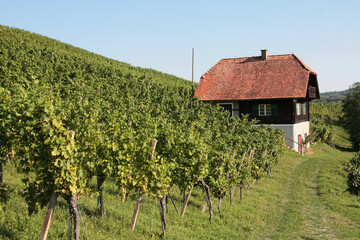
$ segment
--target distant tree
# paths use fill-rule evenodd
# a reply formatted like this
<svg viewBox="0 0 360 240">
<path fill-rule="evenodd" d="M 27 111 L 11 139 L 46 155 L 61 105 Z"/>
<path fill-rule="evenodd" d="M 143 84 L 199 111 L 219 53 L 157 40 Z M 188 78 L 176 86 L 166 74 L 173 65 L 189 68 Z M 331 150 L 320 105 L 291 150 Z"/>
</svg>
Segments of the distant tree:
<svg viewBox="0 0 360 240">
<path fill-rule="evenodd" d="M 345 127 L 348 131 L 350 133 L 350 137 L 354 147 L 358 151 L 360 147 L 360 95 L 360 82 L 357 82 L 350 87 L 349 91 L 344 100 L 343 108 L 344 114 L 344 119 Z"/>
</svg>

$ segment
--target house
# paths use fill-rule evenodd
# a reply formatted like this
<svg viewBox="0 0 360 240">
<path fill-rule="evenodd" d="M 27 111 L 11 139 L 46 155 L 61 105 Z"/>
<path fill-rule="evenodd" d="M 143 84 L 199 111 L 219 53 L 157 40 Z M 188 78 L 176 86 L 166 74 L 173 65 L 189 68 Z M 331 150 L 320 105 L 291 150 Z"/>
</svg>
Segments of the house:
<svg viewBox="0 0 360 240">
<path fill-rule="evenodd" d="M 296 151 L 302 152 L 303 143 L 309 134 L 309 102 L 314 99 L 319 99 L 320 95 L 317 78 L 317 73 L 309 67 L 294 54 L 280 55 L 268 55 L 267 50 L 261 50 L 261 56 L 251 57 L 222 59 L 205 73 L 201 78 L 198 86 L 194 95 L 202 101 L 210 102 L 218 104 L 228 111 L 230 115 L 234 117 L 243 114 L 249 114 L 249 117 L 258 119 L 260 123 L 269 125 L 275 128 L 279 128 L 284 129 L 286 144 Z"/>
</svg>

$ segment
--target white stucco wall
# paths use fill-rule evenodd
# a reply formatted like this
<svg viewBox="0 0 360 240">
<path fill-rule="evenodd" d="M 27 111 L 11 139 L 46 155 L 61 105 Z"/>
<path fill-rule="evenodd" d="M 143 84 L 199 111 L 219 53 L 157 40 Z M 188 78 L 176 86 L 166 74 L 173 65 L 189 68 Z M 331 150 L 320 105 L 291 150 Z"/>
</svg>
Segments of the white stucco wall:
<svg viewBox="0 0 360 240">
<path fill-rule="evenodd" d="M 309 135 L 309 122 L 307 121 L 308 122 L 304 122 L 296 124 L 271 124 L 270 126 L 274 127 L 275 128 L 279 128 L 283 130 L 285 134 L 285 137 L 286 145 L 293 149 L 293 150 L 298 151 L 298 135 L 301 135 L 302 140 L 304 143 L 305 139 L 305 135 L 306 133 L 308 137 Z"/>
</svg>

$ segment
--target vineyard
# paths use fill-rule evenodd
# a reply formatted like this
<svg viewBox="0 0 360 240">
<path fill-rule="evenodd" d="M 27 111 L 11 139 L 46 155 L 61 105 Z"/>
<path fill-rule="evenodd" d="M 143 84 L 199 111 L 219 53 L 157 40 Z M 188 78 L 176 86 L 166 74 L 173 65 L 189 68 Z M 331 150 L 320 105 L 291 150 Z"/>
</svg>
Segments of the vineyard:
<svg viewBox="0 0 360 240">
<path fill-rule="evenodd" d="M 244 116 L 240 118 L 229 118 L 227 113 L 217 106 L 201 102 L 193 96 L 191 82 L 149 69 L 144 69 L 106 58 L 48 38 L 17 29 L 0 26 L 0 119 L 1 123 L 0 194 L 0 204 L 6 211 L 6 205 L 11 197 L 11 185 L 7 185 L 7 168 L 15 169 L 22 182 L 23 189 L 22 194 L 26 202 L 29 214 L 38 214 L 41 209 L 48 208 L 42 226 L 38 226 L 39 237 L 46 240 L 54 210 L 61 197 L 69 210 L 68 235 L 80 240 L 80 216 L 78 202 L 82 198 L 96 197 L 98 219 L 110 214 L 103 192 L 107 182 L 116 189 L 114 193 L 123 202 L 135 200 L 133 215 L 123 220 L 134 232 L 142 202 L 150 200 L 157 202 L 161 225 L 161 233 L 165 237 L 168 224 L 174 224 L 166 220 L 167 205 L 172 202 L 180 216 L 184 216 L 193 191 L 197 193 L 199 188 L 203 193 L 203 207 L 207 209 L 210 223 L 214 214 L 220 213 L 222 200 L 227 197 L 232 201 L 235 189 L 242 189 L 270 174 L 276 164 L 283 149 L 282 132 L 265 126 L 254 126 L 255 121 L 250 121 Z M 183 197 L 181 205 L 177 207 L 171 195 L 179 191 Z M 217 207 L 212 205 L 217 199 Z"/>
<path fill-rule="evenodd" d="M 310 116 L 311 114 L 310 122 L 311 142 L 324 142 L 328 144 L 333 145 L 335 136 L 333 127 L 341 125 L 341 120 L 343 116 L 342 102 L 332 102 L 328 103 L 322 102 L 320 103 L 310 103 Z"/>
</svg>

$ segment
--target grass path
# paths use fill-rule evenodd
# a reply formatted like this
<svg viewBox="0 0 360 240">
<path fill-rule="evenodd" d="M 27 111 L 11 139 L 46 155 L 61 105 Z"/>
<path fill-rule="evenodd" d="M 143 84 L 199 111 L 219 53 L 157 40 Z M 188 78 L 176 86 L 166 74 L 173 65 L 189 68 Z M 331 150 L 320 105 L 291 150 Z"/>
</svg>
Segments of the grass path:
<svg viewBox="0 0 360 240">
<path fill-rule="evenodd" d="M 335 236 L 328 224 L 328 219 L 326 211 L 326 206 L 320 197 L 318 191 L 319 187 L 318 182 L 320 168 L 326 164 L 323 159 L 315 159 L 307 157 L 301 160 L 295 168 L 292 174 L 289 175 L 289 184 L 287 190 L 286 188 L 287 194 L 286 203 L 284 207 L 285 210 L 277 231 L 273 238 L 280 238 L 289 239 L 294 238 L 313 239 L 334 239 Z"/>
<path fill-rule="evenodd" d="M 294 167 L 292 173 L 288 175 L 288 184 L 284 190 L 286 193 L 285 203 L 281 212 L 283 212 L 275 233 L 270 239 L 356 239 L 360 238 L 360 233 L 357 229 L 359 217 L 354 221 L 348 218 L 346 212 L 352 209 L 346 209 L 345 213 L 337 205 L 341 205 L 341 202 L 355 202 L 356 206 L 360 206 L 357 198 L 344 192 L 346 188 L 346 184 L 344 184 L 344 170 L 342 168 L 343 164 L 351 154 L 342 152 L 325 147 L 324 149 L 318 148 L 315 154 L 299 158 Z M 339 219 L 346 217 L 349 224 L 340 224 Z M 335 179 L 339 178 L 339 174 L 342 178 L 342 183 L 337 183 Z M 337 201 L 336 194 L 339 198 Z"/>
</svg>

